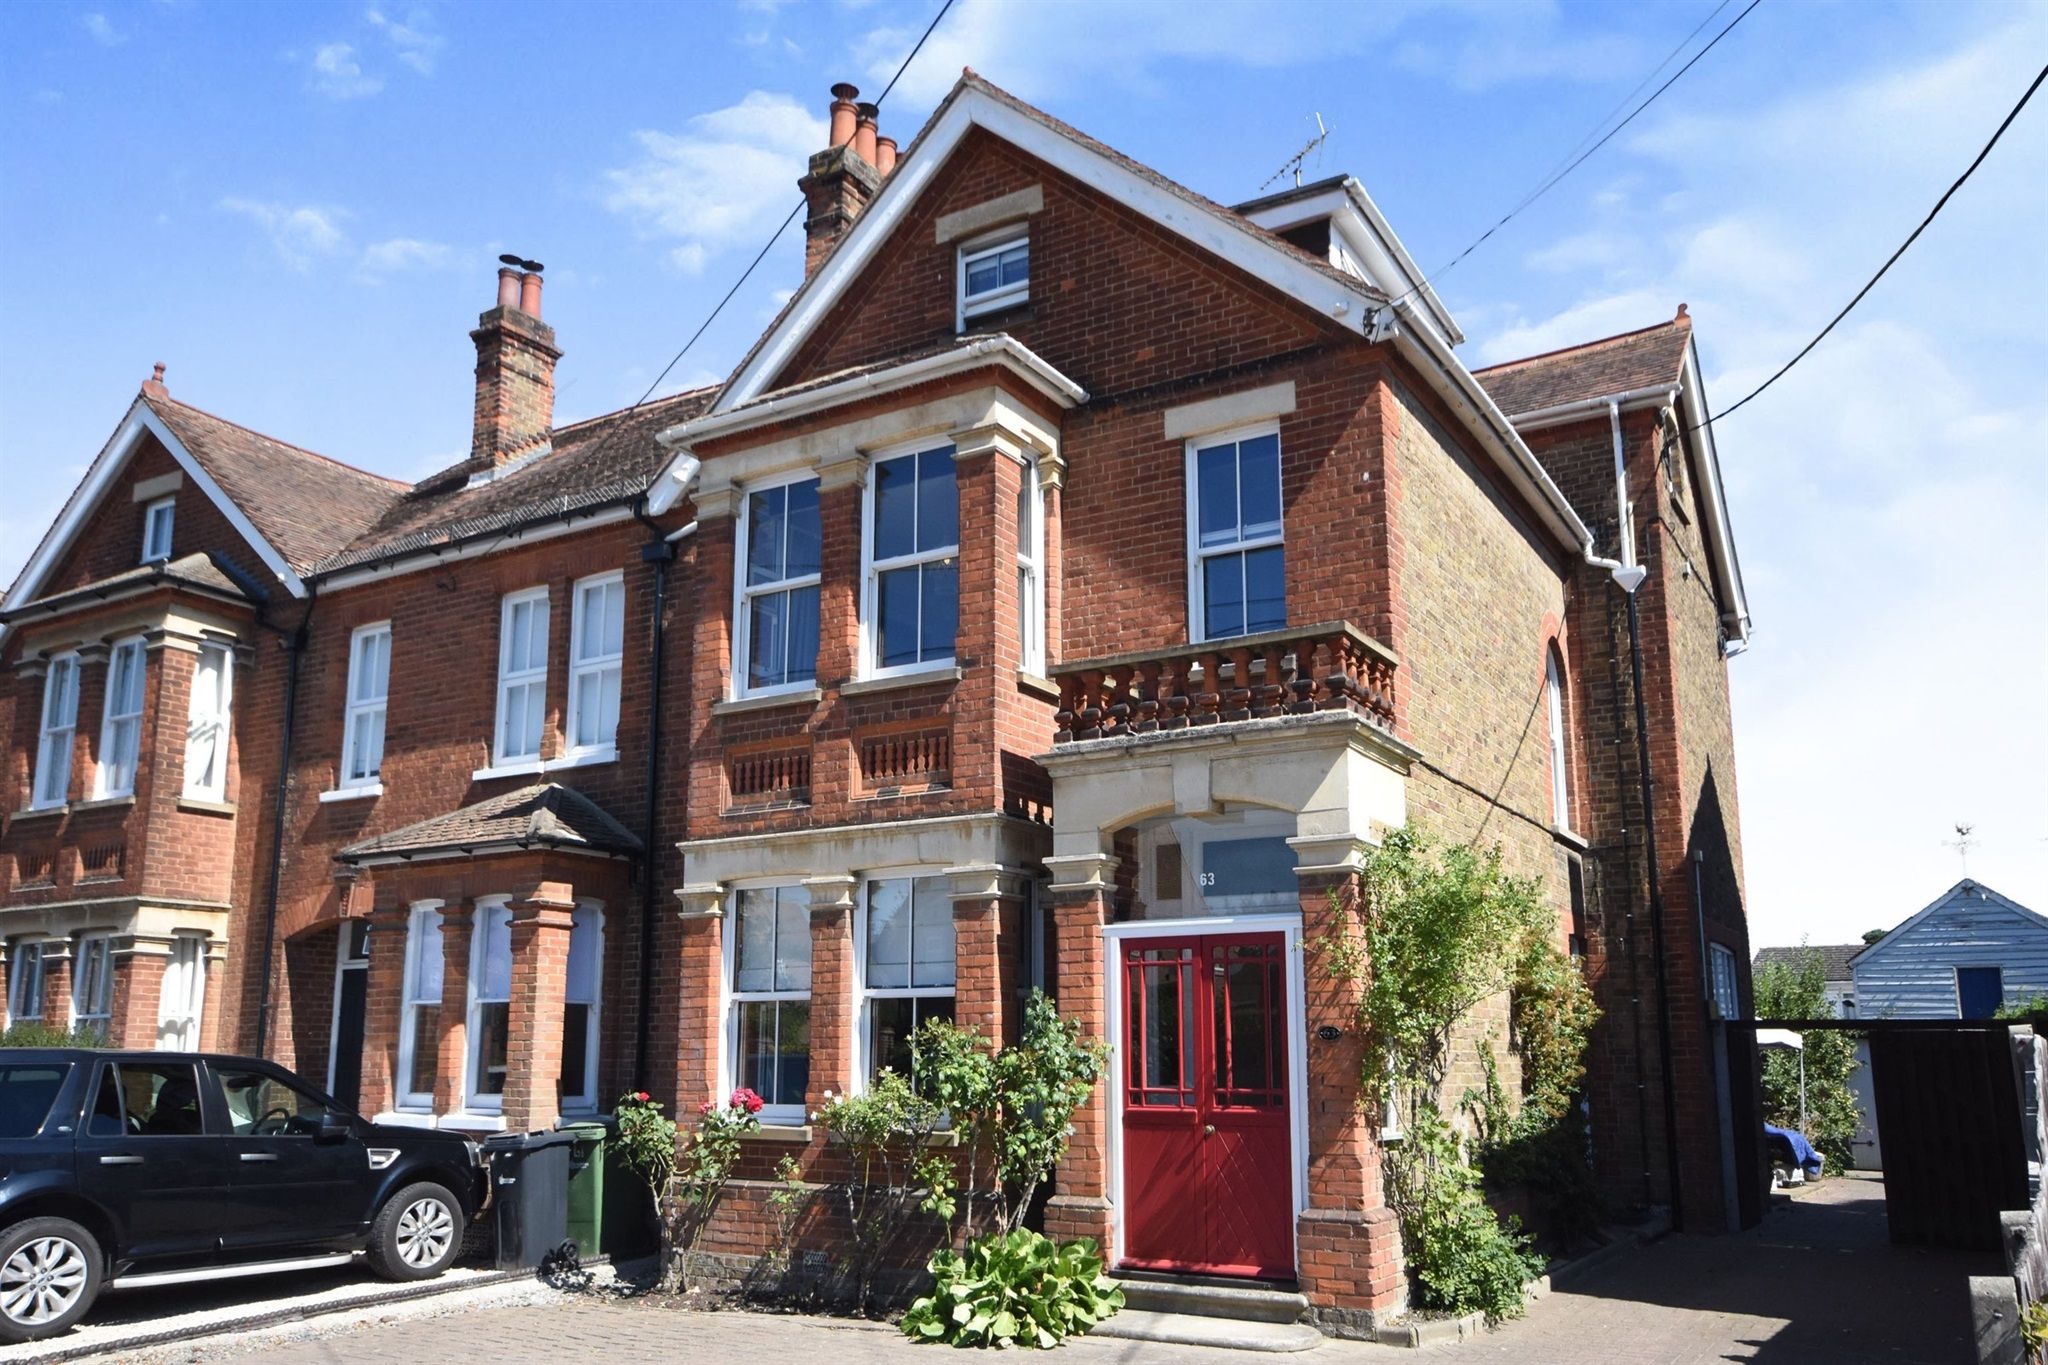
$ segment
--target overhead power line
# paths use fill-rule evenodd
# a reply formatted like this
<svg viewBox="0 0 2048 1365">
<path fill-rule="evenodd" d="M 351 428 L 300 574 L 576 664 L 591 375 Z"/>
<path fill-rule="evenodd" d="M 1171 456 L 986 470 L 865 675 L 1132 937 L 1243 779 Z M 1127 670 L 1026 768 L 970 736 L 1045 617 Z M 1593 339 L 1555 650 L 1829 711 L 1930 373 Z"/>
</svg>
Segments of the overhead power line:
<svg viewBox="0 0 2048 1365">
<path fill-rule="evenodd" d="M 1416 294 L 1457 266 L 1503 227 L 1553 188 L 1628 126 L 1712 50 L 1760 4 L 1761 0 L 1751 1 L 1704 46 L 1622 119 L 1589 146 L 1551 173 L 1494 223 L 1446 264 L 1419 281 L 1393 301 L 1398 303 Z M 1637 87 L 1638 91 L 1703 29 L 1731 0 L 1724 1 L 1668 56 Z"/>
<path fill-rule="evenodd" d="M 1708 426 L 1725 418 L 1767 390 L 1817 347 L 1862 300 L 1923 233 L 1954 195 L 1981 165 L 2048 76 L 2048 66 L 2044 66 L 1971 163 L 1940 197 L 1921 222 L 1852 298 L 1814 337 L 1771 376 L 1740 400 L 1696 425 L 1693 430 Z"/>
</svg>

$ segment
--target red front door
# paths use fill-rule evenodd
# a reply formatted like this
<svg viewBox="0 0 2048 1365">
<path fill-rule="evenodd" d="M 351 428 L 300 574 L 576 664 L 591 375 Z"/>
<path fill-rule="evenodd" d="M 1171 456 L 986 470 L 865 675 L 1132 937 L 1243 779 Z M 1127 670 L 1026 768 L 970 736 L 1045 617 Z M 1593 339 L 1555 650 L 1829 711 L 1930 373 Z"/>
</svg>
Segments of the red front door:
<svg viewBox="0 0 2048 1365">
<path fill-rule="evenodd" d="M 1120 957 L 1124 1019 L 1122 1158 L 1125 1208 L 1123 1262 L 1127 1266 L 1270 1278 L 1294 1277 L 1291 1156 L 1288 1107 L 1285 936 L 1275 933 L 1124 939 Z"/>
</svg>

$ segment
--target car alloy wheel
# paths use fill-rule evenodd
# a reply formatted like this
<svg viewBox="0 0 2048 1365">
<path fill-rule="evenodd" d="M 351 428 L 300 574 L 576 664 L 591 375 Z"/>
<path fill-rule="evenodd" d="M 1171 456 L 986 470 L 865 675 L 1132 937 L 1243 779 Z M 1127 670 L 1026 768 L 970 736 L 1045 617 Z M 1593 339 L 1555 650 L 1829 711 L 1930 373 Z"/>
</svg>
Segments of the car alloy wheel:
<svg viewBox="0 0 2048 1365">
<path fill-rule="evenodd" d="M 402 1260 L 411 1268 L 424 1269 L 436 1265 L 446 1255 L 455 1235 L 455 1221 L 446 1204 L 438 1198 L 426 1197 L 414 1201 L 405 1208 L 399 1219 L 396 1232 L 397 1249 Z"/>
<path fill-rule="evenodd" d="M 59 1319 L 75 1305 L 87 1286 L 89 1269 L 85 1253 L 77 1244 L 62 1236 L 46 1236 L 27 1241 L 0 1268 L 0 1310 L 10 1321 L 26 1326 L 37 1326 Z"/>
</svg>

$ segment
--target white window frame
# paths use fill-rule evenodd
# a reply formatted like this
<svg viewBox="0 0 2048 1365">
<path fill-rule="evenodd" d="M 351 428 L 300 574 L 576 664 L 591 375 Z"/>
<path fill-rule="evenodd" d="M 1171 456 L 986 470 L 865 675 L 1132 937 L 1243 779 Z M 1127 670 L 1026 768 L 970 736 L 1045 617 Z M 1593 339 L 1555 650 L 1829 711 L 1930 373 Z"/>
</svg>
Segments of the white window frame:
<svg viewBox="0 0 2048 1365">
<path fill-rule="evenodd" d="M 1001 286 L 970 298 L 967 288 L 969 268 L 973 263 L 1023 244 L 1029 252 L 1030 240 L 1028 222 L 1009 225 L 961 244 L 956 252 L 956 331 L 964 330 L 967 320 L 980 315 L 1009 308 L 1028 301 L 1030 296 L 1030 263 L 1027 257 L 1026 279 L 1011 285 Z"/>
<path fill-rule="evenodd" d="M 584 1086 L 581 1092 L 560 1094 L 560 1109 L 565 1113 L 593 1113 L 598 1107 L 600 1048 L 604 978 L 605 922 L 603 903 L 593 900 L 580 900 L 572 914 L 571 943 L 565 968 L 564 1027 L 566 1031 L 566 1009 L 576 1004 L 587 1007 L 584 1053 Z M 579 961 L 589 962 L 591 970 L 587 986 L 580 991 L 575 968 Z M 578 956 L 578 943 L 583 943 L 584 958 Z"/>
<path fill-rule="evenodd" d="M 115 799 L 133 796 L 140 763 L 142 719 L 147 706 L 147 643 L 138 635 L 113 642 L 107 661 L 102 722 L 95 777 L 95 799 Z M 116 686 L 122 679 L 122 659 L 133 660 L 133 710 L 116 710 Z"/>
<path fill-rule="evenodd" d="M 1553 822 L 1558 830 L 1569 832 L 1573 829 L 1570 792 L 1569 748 L 1566 724 L 1566 711 L 1559 649 L 1554 644 L 1545 650 L 1545 688 L 1549 729 Z"/>
<path fill-rule="evenodd" d="M 341 765 L 336 786 L 342 790 L 381 788 L 383 754 L 387 733 L 392 632 L 389 620 L 360 626 L 351 632 Z M 355 772 L 360 758 L 357 743 L 358 720 L 375 716 L 377 760 L 375 767 L 358 776 Z M 381 690 L 374 697 L 358 697 L 359 685 L 365 665 L 365 649 L 378 646 L 383 677 Z"/>
<path fill-rule="evenodd" d="M 74 1031 L 98 1025 L 101 1029 L 101 1037 L 106 1037 L 111 1024 L 111 1011 L 114 989 L 113 939 L 111 933 L 99 932 L 79 936 L 75 941 L 70 1024 Z M 93 967 L 98 958 L 99 971 L 95 982 Z"/>
<path fill-rule="evenodd" d="M 74 650 L 51 657 L 46 675 L 36 764 L 30 809 L 48 809 L 63 805 L 68 801 L 75 743 L 81 670 L 80 657 Z"/>
<path fill-rule="evenodd" d="M 205 997 L 208 960 L 208 939 L 190 933 L 174 935 L 169 946 L 160 993 L 157 1045 L 158 1050 L 188 1052 L 199 1050 Z"/>
<path fill-rule="evenodd" d="M 441 912 L 445 903 L 431 898 L 411 904 L 405 938 L 402 989 L 394 1096 L 395 1109 L 431 1112 L 436 1099 L 432 1091 L 418 1092 L 410 1088 L 420 1047 L 439 1049 L 440 1037 L 421 1038 L 419 1012 L 426 1007 L 442 1008 L 444 992 L 445 944 Z"/>
<path fill-rule="evenodd" d="M 809 894 L 799 883 L 779 882 L 775 883 L 742 883 L 730 892 L 727 900 L 729 932 L 724 935 L 723 983 L 725 990 L 725 1058 L 721 1073 L 721 1091 L 729 1093 L 743 1083 L 740 1048 L 742 1009 L 750 1003 L 812 1003 L 811 979 L 807 979 L 802 990 L 741 991 L 738 986 L 737 974 L 741 929 L 741 896 L 747 892 L 794 892 L 803 903 L 805 932 L 809 932 Z M 765 1104 L 759 1116 L 764 1123 L 803 1124 L 805 1117 L 805 1102 L 794 1104 Z"/>
<path fill-rule="evenodd" d="M 209 641 L 200 645 L 193 669 L 184 770 L 184 796 L 195 799 L 221 801 L 226 797 L 231 734 L 234 652 L 230 645 Z M 210 658 L 218 659 L 218 686 L 210 691 L 203 687 L 204 667 Z M 202 776 L 208 766 L 201 758 L 210 746 L 212 757 L 210 781 Z"/>
<path fill-rule="evenodd" d="M 509 1018 L 510 986 L 513 965 L 510 938 L 510 897 L 504 894 L 478 898 L 473 911 L 466 1020 L 466 1051 L 463 1080 L 464 1106 L 467 1112 L 481 1114 L 502 1114 L 503 1092 L 488 1094 L 479 1092 L 482 1076 L 480 1045 L 482 1040 L 481 1017 L 484 1005 L 506 1004 Z M 488 963 L 490 919 L 497 912 L 504 912 L 506 927 L 507 990 L 503 998 L 483 994 Z M 508 1068 L 510 1059 L 508 1037 Z"/>
<path fill-rule="evenodd" d="M 45 974 L 44 941 L 16 939 L 10 949 L 7 1004 L 9 1022 L 40 1021 L 43 1011 L 42 999 Z M 32 986 L 33 990 L 23 991 L 26 986 Z"/>
<path fill-rule="evenodd" d="M 1045 588 L 1045 500 L 1039 460 L 1035 455 L 1022 462 L 1020 506 L 1025 517 L 1018 527 L 1017 584 L 1019 603 L 1019 643 L 1021 666 L 1025 672 L 1042 677 L 1046 671 L 1047 610 Z"/>
<path fill-rule="evenodd" d="M 1206 630 L 1206 599 L 1203 570 L 1206 559 L 1274 547 L 1281 549 L 1283 580 L 1283 617 L 1285 613 L 1285 536 L 1287 516 L 1284 489 L 1285 450 L 1278 422 L 1266 421 L 1239 428 L 1202 434 L 1188 438 L 1184 445 L 1185 539 L 1186 545 L 1190 643 L 1204 643 L 1211 639 Z M 1280 518 L 1278 530 L 1266 535 L 1243 537 L 1229 544 L 1201 546 L 1198 451 L 1228 444 L 1236 445 L 1268 435 L 1276 438 L 1276 492 Z M 1241 458 L 1239 454 L 1239 523 L 1242 527 Z M 1243 636 L 1221 636 L 1214 639 L 1237 639 Z"/>
<path fill-rule="evenodd" d="M 140 562 L 144 565 L 167 561 L 172 557 L 175 528 L 175 496 L 156 499 L 145 506 L 144 513 L 143 545 Z"/>
<path fill-rule="evenodd" d="M 875 1063 L 872 1053 L 873 1003 L 885 999 L 953 999 L 957 1010 L 958 980 L 958 954 L 957 931 L 955 939 L 954 982 L 944 986 L 870 987 L 868 917 L 872 885 L 884 881 L 931 879 L 947 884 L 943 868 L 935 865 L 863 872 L 857 885 L 854 931 L 855 984 L 857 999 L 853 1086 L 857 1094 L 866 1091 Z M 910 929 L 911 967 L 915 966 L 915 893 L 913 888 L 913 921 Z M 953 913 L 949 884 L 946 899 L 946 915 Z"/>
<path fill-rule="evenodd" d="M 881 466 L 895 460 L 943 450 L 953 459 L 956 449 L 951 439 L 935 440 L 929 438 L 881 451 L 870 457 L 863 496 L 861 624 L 860 634 L 861 678 L 876 679 L 939 671 L 955 665 L 958 655 L 958 576 L 960 553 L 958 534 L 958 468 L 955 462 L 956 535 L 952 545 L 883 559 L 875 558 L 874 549 Z M 956 626 L 954 651 L 948 655 L 888 666 L 882 665 L 879 583 L 883 573 L 941 562 L 949 558 L 954 561 L 956 578 Z M 922 622 L 920 597 L 920 639 Z"/>
<path fill-rule="evenodd" d="M 1722 1019 L 1737 1019 L 1742 1017 L 1739 978 L 1734 950 L 1717 942 L 1709 942 L 1710 976 L 1714 1002 Z"/>
<path fill-rule="evenodd" d="M 611 760 L 617 757 L 617 718 L 621 707 L 626 596 L 623 570 L 614 570 L 577 580 L 572 589 L 572 618 L 564 758 L 590 763 Z M 601 688 L 608 678 L 614 722 L 612 734 L 599 743 L 579 744 L 577 740 L 581 716 L 580 699 L 582 680 L 594 676 L 599 678 Z M 587 604 L 594 593 L 601 603 L 614 588 L 619 616 L 619 649 L 588 655 L 583 653 Z M 545 706 L 545 691 L 543 687 L 543 715 Z"/>
<path fill-rule="evenodd" d="M 821 588 L 821 572 L 794 576 L 759 584 L 749 584 L 747 568 L 753 531 L 752 495 L 806 482 L 820 483 L 815 470 L 802 470 L 749 484 L 739 490 L 738 530 L 735 539 L 732 698 L 777 696 L 811 690 L 817 686 L 815 656 L 812 662 L 812 678 L 756 687 L 751 684 L 751 606 L 754 598 L 794 592 L 807 588 Z M 820 596 L 820 643 L 822 648 L 822 594 Z M 821 487 L 820 518 L 822 570 L 822 491 Z"/>
<path fill-rule="evenodd" d="M 499 637 L 497 699 L 492 746 L 493 766 L 540 763 L 546 744 L 546 715 L 551 616 L 550 589 L 544 585 L 509 593 L 502 599 Z M 516 690 L 524 699 L 538 688 L 540 719 L 532 752 L 507 752 L 508 701 Z M 538 604 L 533 617 L 542 627 L 542 657 L 539 666 L 525 665 L 517 669 L 511 668 L 512 624 L 516 610 Z"/>
</svg>

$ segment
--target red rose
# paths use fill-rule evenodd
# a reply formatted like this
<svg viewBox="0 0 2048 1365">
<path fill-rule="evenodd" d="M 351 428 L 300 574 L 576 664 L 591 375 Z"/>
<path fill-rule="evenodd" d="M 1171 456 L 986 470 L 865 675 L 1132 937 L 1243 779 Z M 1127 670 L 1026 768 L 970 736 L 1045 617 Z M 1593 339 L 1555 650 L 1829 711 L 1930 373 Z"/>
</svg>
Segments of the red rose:
<svg viewBox="0 0 2048 1365">
<path fill-rule="evenodd" d="M 650 1099 L 649 1093 L 644 1091 L 638 1091 L 633 1097 L 636 1101 L 644 1103 Z"/>
<path fill-rule="evenodd" d="M 758 1113 L 765 1103 L 760 1096 L 749 1088 L 741 1088 L 734 1091 L 730 1099 L 731 1107 L 742 1109 L 749 1114 Z"/>
<path fill-rule="evenodd" d="M 713 1110 L 715 1106 L 711 1102 L 707 1101 L 700 1106 L 700 1116 L 708 1116 Z"/>
</svg>

